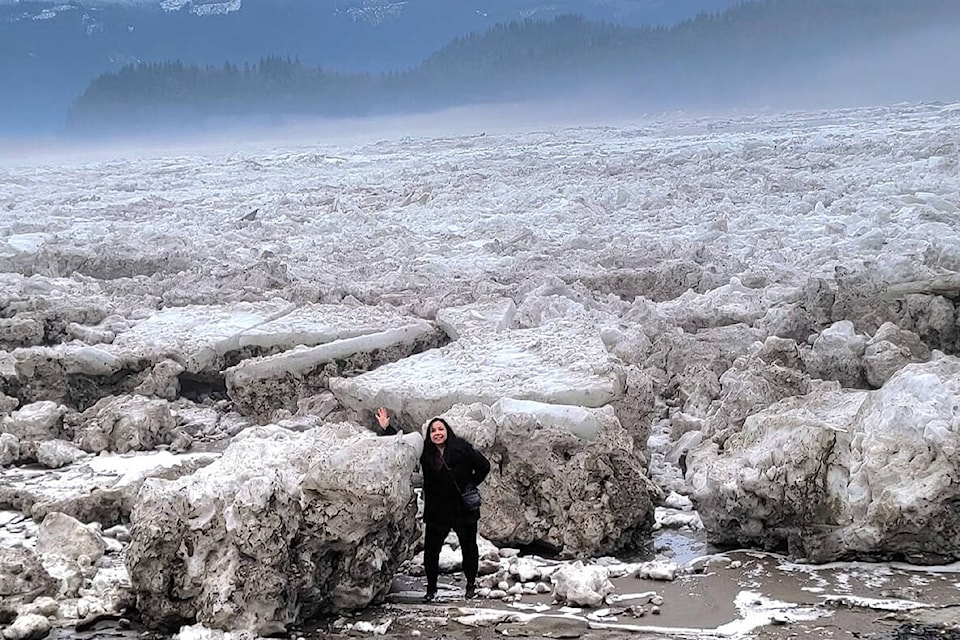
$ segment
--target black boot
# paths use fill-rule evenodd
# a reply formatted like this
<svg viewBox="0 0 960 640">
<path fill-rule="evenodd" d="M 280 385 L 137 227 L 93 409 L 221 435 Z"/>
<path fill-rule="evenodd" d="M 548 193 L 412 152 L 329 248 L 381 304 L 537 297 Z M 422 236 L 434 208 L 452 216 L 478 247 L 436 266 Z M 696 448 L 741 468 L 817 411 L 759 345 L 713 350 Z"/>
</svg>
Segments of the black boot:
<svg viewBox="0 0 960 640">
<path fill-rule="evenodd" d="M 466 585 L 464 597 L 467 599 L 472 599 L 476 597 L 476 588 L 475 583 L 469 581 Z"/>
</svg>

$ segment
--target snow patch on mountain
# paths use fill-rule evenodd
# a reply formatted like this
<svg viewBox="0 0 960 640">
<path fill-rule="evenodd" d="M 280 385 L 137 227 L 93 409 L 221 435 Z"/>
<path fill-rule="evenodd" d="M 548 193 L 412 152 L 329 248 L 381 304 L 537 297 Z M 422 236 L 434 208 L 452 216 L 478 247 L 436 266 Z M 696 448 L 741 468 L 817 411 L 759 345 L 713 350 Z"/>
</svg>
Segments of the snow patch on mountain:
<svg viewBox="0 0 960 640">
<path fill-rule="evenodd" d="M 179 11 L 189 4 L 190 8 L 189 11 L 194 14 L 199 16 L 210 15 L 221 15 L 239 11 L 241 8 L 242 0 L 229 0 L 225 2 L 199 3 L 195 3 L 191 0 L 161 0 L 160 5 L 166 11 Z"/>
<path fill-rule="evenodd" d="M 36 21 L 52 19 L 57 15 L 57 9 L 61 9 L 59 7 L 52 9 L 44 9 L 39 13 L 31 17 L 31 19 Z"/>
<path fill-rule="evenodd" d="M 364 22 L 375 25 L 380 24 L 388 20 L 398 18 L 409 3 L 409 0 L 391 1 L 365 0 L 360 6 L 349 7 L 344 10 L 336 9 L 334 13 L 345 13 L 355 22 Z"/>
<path fill-rule="evenodd" d="M 99 21 L 88 13 L 84 13 L 81 17 L 81 23 L 83 26 L 87 35 L 91 36 L 104 30 L 104 26 L 102 22 Z"/>
<path fill-rule="evenodd" d="M 221 2 L 198 5 L 194 6 L 191 11 L 197 15 L 221 15 L 239 11 L 241 7 L 241 0 L 231 0 L 227 2 Z"/>
</svg>

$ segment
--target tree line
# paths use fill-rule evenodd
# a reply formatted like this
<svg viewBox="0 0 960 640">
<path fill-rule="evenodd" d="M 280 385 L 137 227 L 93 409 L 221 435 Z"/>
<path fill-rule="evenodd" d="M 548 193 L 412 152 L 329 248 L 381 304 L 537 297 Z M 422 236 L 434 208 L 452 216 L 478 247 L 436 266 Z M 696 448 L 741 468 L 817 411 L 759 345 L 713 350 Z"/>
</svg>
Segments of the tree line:
<svg viewBox="0 0 960 640">
<path fill-rule="evenodd" d="M 816 73 L 831 61 L 883 48 L 898 38 L 949 25 L 960 25 L 960 3 L 955 0 L 752 0 L 717 14 L 703 14 L 674 26 L 634 28 L 588 21 L 576 16 L 564 16 L 549 21 L 521 20 L 457 38 L 409 71 L 380 74 L 347 74 L 303 65 L 296 58 L 267 57 L 254 64 L 191 65 L 178 61 L 137 63 L 95 78 L 69 111 L 68 125 L 79 130 L 103 127 L 142 127 L 208 118 L 270 114 L 365 115 L 492 101 L 561 98 L 574 92 L 599 91 L 653 105 L 700 101 L 731 102 L 763 87 L 788 88 L 798 83 L 816 83 Z"/>
</svg>

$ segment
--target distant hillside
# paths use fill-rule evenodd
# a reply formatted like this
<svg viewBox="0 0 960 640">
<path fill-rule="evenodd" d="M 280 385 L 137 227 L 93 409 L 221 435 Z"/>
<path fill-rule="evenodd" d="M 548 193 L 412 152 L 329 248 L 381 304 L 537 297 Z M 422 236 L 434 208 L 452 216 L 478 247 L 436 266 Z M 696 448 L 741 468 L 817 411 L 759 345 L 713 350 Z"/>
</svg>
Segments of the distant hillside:
<svg viewBox="0 0 960 640">
<path fill-rule="evenodd" d="M 290 0 L 231 0 L 216 2 L 201 0 L 56 0 L 0 0 L 0 87 L 16 87 L 0 99 L 0 135 L 16 129 L 52 129 L 61 124 L 70 102 L 98 75 L 131 64 L 178 60 L 188 65 L 252 64 L 268 56 L 292 56 L 307 64 L 341 72 L 372 73 L 410 69 L 455 37 L 487 29 L 498 23 L 524 19 L 550 20 L 561 14 L 574 13 L 596 20 L 623 25 L 672 24 L 703 11 L 718 11 L 740 0 L 551 0 Z"/>
<path fill-rule="evenodd" d="M 358 75 L 332 73 L 291 58 L 270 57 L 254 65 L 193 66 L 180 63 L 134 65 L 96 79 L 72 107 L 69 120 L 73 131 L 110 129 L 118 126 L 136 130 L 189 121 L 197 126 L 216 118 L 294 114 L 353 115 L 430 109 L 479 102 L 598 97 L 650 107 L 715 107 L 744 105 L 829 106 L 910 100 L 955 100 L 960 98 L 960 58 L 954 54 L 960 37 L 960 3 L 955 0 L 759 0 L 738 5 L 716 15 L 701 15 L 672 27 L 628 27 L 592 22 L 579 17 L 560 17 L 548 22 L 527 20 L 496 26 L 482 33 L 456 38 L 415 68 L 401 73 Z"/>
<path fill-rule="evenodd" d="M 522 93 L 535 95 L 552 87 L 560 94 L 573 87 L 590 88 L 639 99 L 648 104 L 691 105 L 751 104 L 768 100 L 787 104 L 794 100 L 837 104 L 878 100 L 954 99 L 960 96 L 960 55 L 956 55 L 960 32 L 960 3 L 956 0 L 757 0 L 740 4 L 718 14 L 702 15 L 673 27 L 627 29 L 563 19 L 551 23 L 498 26 L 481 35 L 458 38 L 432 56 L 410 76 L 413 83 L 425 81 L 437 90 L 457 92 L 459 100 L 481 99 L 499 94 L 512 83 Z"/>
</svg>

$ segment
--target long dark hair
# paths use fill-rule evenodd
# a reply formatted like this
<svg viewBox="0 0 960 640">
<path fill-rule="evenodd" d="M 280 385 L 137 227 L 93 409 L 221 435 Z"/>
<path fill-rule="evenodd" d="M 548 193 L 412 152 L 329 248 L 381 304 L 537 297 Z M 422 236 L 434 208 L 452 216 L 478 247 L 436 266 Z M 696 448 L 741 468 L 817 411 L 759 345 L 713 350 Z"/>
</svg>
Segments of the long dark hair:
<svg viewBox="0 0 960 640">
<path fill-rule="evenodd" d="M 454 433 L 448 422 L 444 419 L 439 417 L 434 417 L 429 420 L 424 435 L 424 445 L 422 459 L 426 459 L 435 460 L 439 452 L 435 443 L 433 443 L 430 437 L 430 428 L 435 422 L 439 422 L 446 428 L 447 438 L 445 445 L 445 450 L 450 451 L 459 450 L 463 448 L 462 439 Z"/>
</svg>

